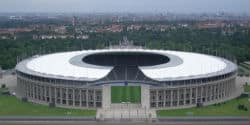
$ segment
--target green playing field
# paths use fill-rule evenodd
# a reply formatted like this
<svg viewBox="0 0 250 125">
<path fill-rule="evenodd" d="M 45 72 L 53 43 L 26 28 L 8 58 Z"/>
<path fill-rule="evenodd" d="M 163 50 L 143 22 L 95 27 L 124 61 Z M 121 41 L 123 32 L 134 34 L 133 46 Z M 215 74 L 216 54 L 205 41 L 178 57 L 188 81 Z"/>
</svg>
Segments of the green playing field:
<svg viewBox="0 0 250 125">
<path fill-rule="evenodd" d="M 114 103 L 128 102 L 133 103 L 140 103 L 141 101 L 141 87 L 139 86 L 112 86 L 111 89 L 111 102 Z"/>
</svg>

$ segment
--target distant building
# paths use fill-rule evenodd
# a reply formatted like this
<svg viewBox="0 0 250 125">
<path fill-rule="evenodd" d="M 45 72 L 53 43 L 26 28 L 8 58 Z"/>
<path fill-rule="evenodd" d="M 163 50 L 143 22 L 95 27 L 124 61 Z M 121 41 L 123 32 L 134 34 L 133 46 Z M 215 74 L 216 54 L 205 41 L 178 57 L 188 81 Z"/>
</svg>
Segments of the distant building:
<svg viewBox="0 0 250 125">
<path fill-rule="evenodd" d="M 5 28 L 7 29 L 3 28 L 5 29 L 0 29 L 0 34 L 11 34 L 21 32 L 30 32 L 34 29 L 28 28 Z"/>
<path fill-rule="evenodd" d="M 12 20 L 22 20 L 24 18 L 21 16 L 10 16 L 9 19 Z"/>
<path fill-rule="evenodd" d="M 74 35 L 33 35 L 33 39 L 35 40 L 40 39 L 65 39 L 69 38 L 74 39 L 72 38 L 81 39 L 87 39 L 90 37 L 87 35 L 79 35 L 75 37 Z"/>
<path fill-rule="evenodd" d="M 127 31 L 136 30 L 136 31 L 141 29 L 143 27 L 139 25 L 131 25 L 127 27 Z"/>
<path fill-rule="evenodd" d="M 77 38 L 75 39 L 88 39 L 90 37 L 87 35 L 80 35 L 75 37 Z"/>
<path fill-rule="evenodd" d="M 121 25 L 112 25 L 111 27 L 107 29 L 108 31 L 115 32 L 119 32 L 123 31 L 123 26 Z"/>
<path fill-rule="evenodd" d="M 65 34 L 67 30 L 66 31 L 66 26 L 62 26 L 58 27 L 55 27 L 54 30 L 56 33 Z"/>
<path fill-rule="evenodd" d="M 211 21 L 207 21 L 209 22 L 202 22 L 197 24 L 199 25 L 197 25 L 199 29 L 203 29 L 212 28 L 219 28 L 224 26 L 224 23 L 220 22 L 222 21 L 217 21 L 213 22 Z"/>
</svg>

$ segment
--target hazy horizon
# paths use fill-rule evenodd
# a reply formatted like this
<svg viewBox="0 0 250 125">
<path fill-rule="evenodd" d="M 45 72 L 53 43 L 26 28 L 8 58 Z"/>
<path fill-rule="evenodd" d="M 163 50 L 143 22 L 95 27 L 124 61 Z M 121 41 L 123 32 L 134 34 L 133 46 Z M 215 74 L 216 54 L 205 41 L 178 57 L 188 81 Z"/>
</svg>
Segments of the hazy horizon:
<svg viewBox="0 0 250 125">
<path fill-rule="evenodd" d="M 138 13 L 145 12 L 156 13 L 162 12 L 185 13 L 214 13 L 218 12 L 239 13 L 246 13 L 250 14 L 250 0 L 187 0 L 145 0 L 135 0 L 137 1 L 129 0 L 124 1 L 120 0 L 105 0 L 105 2 L 100 2 L 100 0 L 0 0 L 0 12 L 70 12 L 74 12 L 79 13 L 83 12 L 87 13 L 92 12 L 127 12 Z"/>
</svg>

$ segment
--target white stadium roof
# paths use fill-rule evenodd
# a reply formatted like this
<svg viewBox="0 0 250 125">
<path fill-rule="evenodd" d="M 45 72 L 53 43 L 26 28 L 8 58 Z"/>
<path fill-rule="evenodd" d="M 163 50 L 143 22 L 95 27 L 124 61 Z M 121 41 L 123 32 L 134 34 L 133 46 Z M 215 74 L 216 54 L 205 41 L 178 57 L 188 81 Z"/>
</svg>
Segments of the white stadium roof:
<svg viewBox="0 0 250 125">
<path fill-rule="evenodd" d="M 72 58 L 81 55 L 87 55 L 96 53 L 111 52 L 140 52 L 157 53 L 163 55 L 173 55 L 181 59 L 182 61 L 179 65 L 164 66 L 164 65 L 156 67 L 154 66 L 151 68 L 147 66 L 145 67 L 139 67 L 145 76 L 154 80 L 162 81 L 168 79 L 173 79 L 191 77 L 202 76 L 210 74 L 214 74 L 213 75 L 222 71 L 227 71 L 228 65 L 234 66 L 228 70 L 234 70 L 238 67 L 232 63 L 222 58 L 217 57 L 208 55 L 195 53 L 176 51 L 161 50 L 129 49 L 106 49 L 102 50 L 88 50 L 68 52 L 57 53 L 34 57 L 22 62 L 22 65 L 18 64 L 16 68 L 22 71 L 27 73 L 32 74 L 36 73 L 41 75 L 61 77 L 67 77 L 76 79 L 80 79 L 84 78 L 91 81 L 100 79 L 106 76 L 114 67 L 104 67 L 102 66 L 98 67 L 86 65 L 77 66 L 79 65 L 73 65 L 70 61 Z M 170 57 L 170 61 L 172 60 Z M 82 58 L 79 59 L 82 60 Z"/>
</svg>

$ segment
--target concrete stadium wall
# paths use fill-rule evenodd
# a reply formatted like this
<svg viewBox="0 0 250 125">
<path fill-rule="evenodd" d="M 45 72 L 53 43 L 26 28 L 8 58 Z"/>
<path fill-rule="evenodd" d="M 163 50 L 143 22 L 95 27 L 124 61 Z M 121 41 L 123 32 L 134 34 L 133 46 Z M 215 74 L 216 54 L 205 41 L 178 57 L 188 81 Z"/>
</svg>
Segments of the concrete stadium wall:
<svg viewBox="0 0 250 125">
<path fill-rule="evenodd" d="M 235 81 L 236 75 L 235 75 L 228 78 L 219 80 L 217 81 L 210 82 L 193 85 L 172 86 L 151 87 L 150 90 L 150 106 L 151 108 L 162 109 L 173 109 L 180 108 L 193 107 L 199 105 L 201 106 L 204 105 L 212 104 L 225 101 L 235 97 L 236 93 L 236 83 Z"/>
<path fill-rule="evenodd" d="M 236 89 L 235 80 L 237 74 L 217 80 L 193 84 L 168 85 L 164 84 L 160 84 L 157 86 L 144 85 L 143 83 L 141 86 L 142 89 L 141 94 L 141 107 L 145 108 L 166 109 L 173 109 L 178 108 L 193 107 L 199 105 L 206 105 L 224 101 L 228 100 L 234 97 L 235 89 Z M 89 109 L 104 108 L 110 108 L 111 104 L 111 92 L 109 84 L 99 86 L 83 85 L 52 83 L 39 81 L 28 78 L 17 74 L 17 94 L 21 97 L 26 97 L 30 101 L 37 103 L 44 104 L 53 104 L 58 107 L 75 108 L 85 108 Z"/>
<path fill-rule="evenodd" d="M 20 97 L 24 97 L 33 102 L 43 104 L 54 104 L 54 105 L 59 107 L 76 108 L 98 108 L 102 107 L 102 88 L 97 86 L 98 87 L 80 86 L 73 86 L 75 85 L 70 86 L 57 84 L 42 83 L 42 82 L 35 81 L 19 76 L 17 78 L 17 93 Z"/>
</svg>

